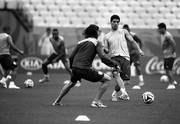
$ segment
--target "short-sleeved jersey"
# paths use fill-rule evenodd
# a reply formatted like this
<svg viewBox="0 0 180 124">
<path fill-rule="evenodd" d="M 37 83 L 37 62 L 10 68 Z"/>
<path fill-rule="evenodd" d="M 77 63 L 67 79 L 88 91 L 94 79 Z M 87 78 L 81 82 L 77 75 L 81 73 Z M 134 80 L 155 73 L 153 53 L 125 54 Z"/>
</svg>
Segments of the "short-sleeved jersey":
<svg viewBox="0 0 180 124">
<path fill-rule="evenodd" d="M 175 57 L 176 57 L 175 48 L 175 42 L 172 35 L 167 31 L 166 30 L 165 34 L 161 34 L 160 37 L 161 41 L 161 45 L 164 57 L 164 58 Z"/>
<path fill-rule="evenodd" d="M 58 40 L 54 40 L 53 37 L 50 37 L 50 41 L 52 45 L 53 49 L 53 53 L 60 55 L 63 55 L 61 56 L 66 55 L 65 51 L 65 47 L 64 38 L 61 36 L 59 36 Z"/>
<path fill-rule="evenodd" d="M 93 38 L 87 38 L 83 40 L 78 42 L 77 47 L 76 46 L 77 51 L 73 59 L 72 66 L 73 67 L 83 69 L 88 69 L 92 67 L 92 63 L 97 53 L 96 47 L 98 43 L 97 39 Z"/>
<path fill-rule="evenodd" d="M 125 35 L 125 31 L 127 30 L 124 29 L 119 29 L 115 31 L 110 31 L 110 32 L 106 34 L 104 38 L 105 48 L 108 49 L 109 53 L 111 57 L 120 56 L 124 57 L 125 59 L 130 60 L 129 52 L 127 43 Z"/>
<path fill-rule="evenodd" d="M 6 54 L 10 54 L 10 44 L 8 43 L 8 39 L 9 35 L 5 33 L 0 33 L 0 55 Z"/>
<path fill-rule="evenodd" d="M 129 50 L 130 55 L 135 54 L 139 54 L 139 53 L 138 49 L 133 47 L 132 44 L 132 43 L 127 42 Z M 129 32 L 132 37 L 133 37 L 134 41 L 136 41 L 136 43 L 140 46 L 138 47 L 142 48 L 142 43 L 140 39 L 135 35 L 137 34 L 133 32 Z"/>
</svg>

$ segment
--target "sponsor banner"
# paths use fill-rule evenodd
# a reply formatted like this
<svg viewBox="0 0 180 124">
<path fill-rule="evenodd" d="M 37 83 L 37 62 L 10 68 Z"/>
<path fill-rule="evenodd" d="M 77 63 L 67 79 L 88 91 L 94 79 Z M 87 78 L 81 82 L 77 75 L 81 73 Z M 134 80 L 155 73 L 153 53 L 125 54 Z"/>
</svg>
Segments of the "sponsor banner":
<svg viewBox="0 0 180 124">
<path fill-rule="evenodd" d="M 35 56 L 27 56 L 20 59 L 19 63 L 19 67 L 18 72 L 21 73 L 25 73 L 30 71 L 33 72 L 38 73 L 42 73 L 42 66 L 43 60 L 47 57 L 43 56 L 33 55 Z M 164 67 L 164 63 L 162 58 L 155 56 L 153 57 L 142 57 L 141 62 L 141 67 L 144 75 L 145 74 L 151 75 L 154 74 L 164 74 L 165 72 Z M 65 68 L 62 62 L 60 61 L 52 64 L 49 64 L 48 67 L 50 73 L 59 73 L 66 72 Z M 109 72 L 113 69 L 107 66 L 103 63 L 101 61 L 99 58 L 96 58 L 93 62 L 92 66 L 93 66 L 94 69 Z M 174 74 L 179 75 L 180 75 L 180 57 L 177 57 L 174 63 L 173 70 Z M 132 63 L 131 70 L 131 76 L 135 76 L 135 68 L 133 64 Z"/>
<path fill-rule="evenodd" d="M 148 57 L 148 61 L 146 63 L 145 61 L 145 66 L 142 66 L 146 68 L 144 68 L 145 74 L 164 74 L 165 72 L 164 68 L 164 64 L 163 59 L 156 56 L 154 57 Z M 177 57 L 174 63 L 173 70 L 174 74 L 176 75 L 180 75 L 180 57 Z M 144 61 L 145 60 L 142 60 L 142 64 Z"/>
<path fill-rule="evenodd" d="M 25 73 L 31 71 L 29 72 L 42 73 L 42 64 L 44 60 L 47 57 L 45 56 L 39 56 L 33 55 L 35 56 L 26 56 L 20 59 L 19 64 L 18 72 L 21 73 Z M 52 73 L 65 72 L 65 68 L 62 62 L 61 61 L 51 64 L 48 65 L 49 72 Z"/>
</svg>

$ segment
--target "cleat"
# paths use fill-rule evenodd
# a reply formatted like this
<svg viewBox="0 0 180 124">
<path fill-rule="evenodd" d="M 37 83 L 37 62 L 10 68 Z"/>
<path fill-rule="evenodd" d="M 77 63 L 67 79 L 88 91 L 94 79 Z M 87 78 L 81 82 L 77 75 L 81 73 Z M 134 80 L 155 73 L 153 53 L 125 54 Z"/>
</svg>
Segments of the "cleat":
<svg viewBox="0 0 180 124">
<path fill-rule="evenodd" d="M 105 108 L 108 107 L 101 102 L 93 101 L 91 104 L 92 107 L 101 108 Z"/>
<path fill-rule="evenodd" d="M 112 100 L 113 102 L 117 102 L 118 100 L 119 99 L 115 96 L 111 98 L 113 99 Z"/>
<path fill-rule="evenodd" d="M 131 88 L 133 89 L 140 89 L 142 88 L 138 85 L 136 85 Z"/>
<path fill-rule="evenodd" d="M 144 82 L 142 80 L 140 83 L 139 81 L 139 86 L 144 86 Z"/>
<path fill-rule="evenodd" d="M 79 81 L 78 80 L 75 86 L 76 87 L 80 87 L 81 86 L 81 82 Z"/>
<path fill-rule="evenodd" d="M 49 78 L 48 77 L 44 77 L 38 81 L 40 82 L 38 83 L 42 83 L 49 82 Z"/>
<path fill-rule="evenodd" d="M 0 81 L 0 85 L 1 84 L 3 88 L 7 88 L 7 86 L 6 82 Z"/>
<path fill-rule="evenodd" d="M 171 89 L 169 90 L 174 89 L 176 88 L 174 84 L 169 84 L 166 89 L 168 90 Z"/>
<path fill-rule="evenodd" d="M 52 106 L 63 106 L 63 104 L 61 102 L 57 103 L 59 102 L 56 102 L 52 103 Z"/>
<path fill-rule="evenodd" d="M 173 83 L 175 85 L 179 84 L 177 82 L 177 81 L 174 80 Z"/>
<path fill-rule="evenodd" d="M 117 96 L 117 92 L 114 91 L 112 94 L 112 101 L 114 102 L 118 101 Z"/>
<path fill-rule="evenodd" d="M 130 98 L 127 94 L 123 94 L 117 98 L 121 99 L 119 100 L 130 100 Z"/>
<path fill-rule="evenodd" d="M 12 81 L 11 81 L 8 88 L 11 89 L 20 89 L 20 87 L 16 86 L 14 82 Z"/>
</svg>

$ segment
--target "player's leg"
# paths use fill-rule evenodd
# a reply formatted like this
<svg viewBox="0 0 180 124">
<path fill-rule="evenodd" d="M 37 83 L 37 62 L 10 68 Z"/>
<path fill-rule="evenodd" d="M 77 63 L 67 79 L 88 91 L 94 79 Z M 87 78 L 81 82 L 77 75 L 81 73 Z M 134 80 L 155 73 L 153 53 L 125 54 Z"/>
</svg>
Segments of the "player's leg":
<svg viewBox="0 0 180 124">
<path fill-rule="evenodd" d="M 52 54 L 47 58 L 45 59 L 42 65 L 42 69 L 44 74 L 44 77 L 43 78 L 39 80 L 39 84 L 40 83 L 48 82 L 49 80 L 48 67 L 47 67 L 51 62 L 52 64 L 52 61 L 59 55 L 52 53 L 54 54 Z"/>
<path fill-rule="evenodd" d="M 122 94 L 121 97 L 121 99 L 125 100 L 129 100 L 130 99 L 127 92 L 126 93 L 126 89 L 124 85 L 124 81 L 128 81 L 130 78 L 130 62 L 124 58 L 122 57 L 117 57 L 112 59 L 117 60 L 115 61 L 119 62 L 121 69 L 122 72 L 121 73 L 117 73 L 116 70 L 113 74 L 115 78 L 116 84 L 115 88 L 112 94 L 112 101 L 118 101 L 117 94 L 120 90 Z"/>
<path fill-rule="evenodd" d="M 73 71 L 73 75 L 71 77 L 71 81 L 69 83 L 64 85 L 59 94 L 55 101 L 54 101 L 52 105 L 62 105 L 61 101 L 64 96 L 69 92 L 72 87 L 74 87 L 77 81 L 80 80 L 80 77 L 78 73 L 78 70 L 74 69 Z"/>
<path fill-rule="evenodd" d="M 17 66 L 15 66 L 13 61 L 10 55 L 3 55 L 3 60 L 2 58 L 3 61 L 1 63 L 4 70 L 4 77 L 1 81 L 4 85 L 5 88 L 7 88 L 7 83 L 9 83 L 12 79 L 13 81 L 13 69 Z"/>
<path fill-rule="evenodd" d="M 169 84 L 167 88 L 168 89 L 175 89 L 175 83 L 173 82 L 176 82 L 174 79 L 172 70 L 175 58 L 165 58 L 164 61 L 164 67 L 166 71 L 166 75 L 167 75 L 169 80 Z"/>
<path fill-rule="evenodd" d="M 64 65 L 67 72 L 71 75 L 72 75 L 72 74 L 68 61 L 66 57 L 62 57 L 61 59 Z"/>
<path fill-rule="evenodd" d="M 133 86 L 132 89 L 141 89 L 141 86 L 145 85 L 144 84 L 144 80 L 143 75 L 141 70 L 140 59 L 140 55 L 134 54 L 136 55 L 132 55 L 134 56 L 133 59 L 134 65 L 136 69 L 136 73 L 138 77 L 139 81 L 138 85 Z"/>
<path fill-rule="evenodd" d="M 95 96 L 94 99 L 91 104 L 92 107 L 97 107 L 101 108 L 108 107 L 102 103 L 102 100 L 101 100 L 108 87 L 108 82 L 106 82 L 111 80 L 111 77 L 108 75 L 100 71 L 92 70 L 94 69 L 88 69 L 90 70 L 85 73 L 87 74 L 85 74 L 81 77 L 89 81 L 94 82 L 98 82 L 100 81 L 101 83 Z"/>
</svg>

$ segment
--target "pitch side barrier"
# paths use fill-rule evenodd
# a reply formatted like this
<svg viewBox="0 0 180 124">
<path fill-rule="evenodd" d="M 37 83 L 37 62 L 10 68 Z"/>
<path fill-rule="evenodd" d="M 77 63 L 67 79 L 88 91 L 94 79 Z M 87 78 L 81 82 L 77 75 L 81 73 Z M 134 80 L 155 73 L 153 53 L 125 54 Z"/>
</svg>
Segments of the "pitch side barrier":
<svg viewBox="0 0 180 124">
<path fill-rule="evenodd" d="M 45 56 L 36 55 L 32 55 L 30 56 L 25 56 L 21 58 L 20 59 L 18 63 L 19 65 L 18 72 L 21 73 L 33 72 L 34 73 L 42 73 L 42 68 L 41 70 L 43 60 L 47 57 Z M 155 74 L 161 74 L 165 73 L 163 64 L 163 60 L 162 58 L 157 56 L 150 57 L 144 56 L 146 57 L 142 57 L 141 61 L 142 69 L 143 73 L 146 74 L 150 75 Z M 59 61 L 52 64 L 48 65 L 49 71 L 51 73 L 67 73 L 63 64 L 61 61 Z M 96 57 L 92 64 L 93 68 L 99 70 L 107 72 L 110 74 L 112 68 L 111 68 L 107 66 L 103 63 L 101 61 L 98 57 Z M 177 57 L 175 61 L 173 70 L 176 75 L 180 75 L 180 57 Z M 133 64 L 132 63 L 131 70 L 131 75 L 134 76 L 135 76 L 135 68 Z"/>
</svg>

